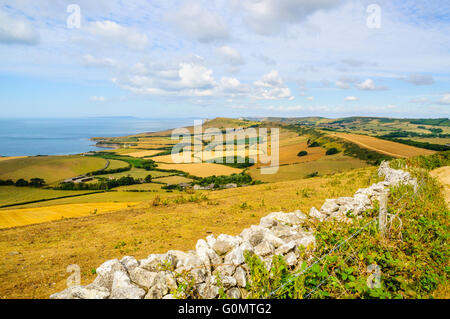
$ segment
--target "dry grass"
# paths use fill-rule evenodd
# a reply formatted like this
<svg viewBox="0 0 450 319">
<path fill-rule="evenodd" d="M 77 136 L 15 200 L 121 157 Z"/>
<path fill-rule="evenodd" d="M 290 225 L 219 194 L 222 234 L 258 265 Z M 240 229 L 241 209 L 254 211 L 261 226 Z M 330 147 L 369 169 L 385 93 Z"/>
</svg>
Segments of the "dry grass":
<svg viewBox="0 0 450 319">
<path fill-rule="evenodd" d="M 444 166 L 446 167 L 441 167 L 434 170 L 430 172 L 430 175 L 438 179 L 443 186 L 443 191 L 447 205 L 450 209 L 450 166 Z"/>
<path fill-rule="evenodd" d="M 211 163 L 189 163 L 187 164 L 158 164 L 158 168 L 168 170 L 178 170 L 183 171 L 195 176 L 202 177 L 206 177 L 214 175 L 218 176 L 221 175 L 229 175 L 235 173 L 239 173 L 243 170 L 219 164 Z"/>
<path fill-rule="evenodd" d="M 5 161 L 15 159 L 24 158 L 27 156 L 15 156 L 13 157 L 0 157 L 0 161 Z"/>
<path fill-rule="evenodd" d="M 187 250 L 192 249 L 199 238 L 203 238 L 209 233 L 217 234 L 224 233 L 234 235 L 239 234 L 243 228 L 258 223 L 260 218 L 273 211 L 291 211 L 300 209 L 306 212 L 313 206 L 319 207 L 326 198 L 352 195 L 357 188 L 367 186 L 373 182 L 374 168 L 366 168 L 331 177 L 292 181 L 210 192 L 205 192 L 210 199 L 204 202 L 177 204 L 173 201 L 167 206 L 154 206 L 150 203 L 122 211 L 71 219 L 62 220 L 0 231 L 0 254 L 5 257 L 0 261 L 0 298 L 47 298 L 50 294 L 64 289 L 67 276 L 66 267 L 70 264 L 78 264 L 82 271 L 82 284 L 86 284 L 93 280 L 91 269 L 96 268 L 106 260 L 132 255 L 138 258 L 144 258 L 151 253 L 161 253 L 171 249 Z M 20 254 L 10 255 L 12 251 Z M 245 202 L 246 209 L 241 208 Z"/>
<path fill-rule="evenodd" d="M 34 208 L 0 210 L 0 229 L 27 225 L 59 220 L 65 218 L 70 218 L 86 216 L 96 213 L 103 213 L 123 209 L 136 204 L 135 202 L 125 202 L 117 203 L 110 202 L 106 203 L 90 203 L 74 204 L 50 206 Z"/>
<path fill-rule="evenodd" d="M 415 147 L 403 144 L 390 141 L 384 140 L 369 136 L 363 135 L 344 133 L 333 133 L 332 136 L 336 136 L 357 144 L 365 148 L 379 152 L 388 155 L 395 157 L 409 157 L 421 155 L 428 155 L 433 154 L 436 152 L 429 150 Z"/>
</svg>

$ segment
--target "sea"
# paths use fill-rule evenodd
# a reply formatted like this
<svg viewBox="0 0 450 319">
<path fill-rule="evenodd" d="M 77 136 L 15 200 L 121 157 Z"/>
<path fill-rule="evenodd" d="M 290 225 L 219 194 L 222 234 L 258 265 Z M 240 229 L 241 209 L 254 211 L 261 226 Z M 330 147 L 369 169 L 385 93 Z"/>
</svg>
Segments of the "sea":
<svg viewBox="0 0 450 319">
<path fill-rule="evenodd" d="M 128 117 L 98 117 L 90 118 L 50 119 L 0 119 L 0 156 L 25 156 L 48 155 L 63 155 L 76 154 L 104 149 L 95 146 L 95 142 L 89 139 L 93 137 L 114 137 L 147 132 L 154 132 L 174 128 L 193 125 L 194 118 L 160 119 L 151 119 Z"/>
</svg>

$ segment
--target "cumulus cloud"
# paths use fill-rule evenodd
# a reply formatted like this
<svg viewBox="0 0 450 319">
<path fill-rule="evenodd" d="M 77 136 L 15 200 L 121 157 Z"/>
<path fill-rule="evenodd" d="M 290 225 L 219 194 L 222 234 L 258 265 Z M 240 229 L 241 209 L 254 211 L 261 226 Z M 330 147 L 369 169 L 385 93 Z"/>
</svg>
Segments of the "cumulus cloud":
<svg viewBox="0 0 450 319">
<path fill-rule="evenodd" d="M 237 66 L 245 64 L 244 63 L 244 61 L 239 52 L 235 49 L 227 45 L 216 48 L 216 54 L 223 63 L 229 64 L 233 66 Z"/>
<path fill-rule="evenodd" d="M 403 79 L 407 82 L 416 85 L 420 86 L 425 85 L 431 85 L 435 83 L 435 82 L 432 76 L 431 75 L 415 74 L 411 74 L 406 77 Z"/>
<path fill-rule="evenodd" d="M 106 67 L 114 67 L 118 65 L 118 63 L 115 59 L 107 58 L 97 58 L 89 54 L 85 54 L 87 55 L 82 56 L 82 62 L 85 66 L 92 67 L 97 67 L 101 68 Z"/>
<path fill-rule="evenodd" d="M 366 79 L 366 80 L 356 85 L 358 89 L 363 90 L 372 91 L 385 90 L 389 89 L 385 86 L 377 86 L 372 79 Z"/>
<path fill-rule="evenodd" d="M 345 98 L 345 101 L 357 101 L 360 99 L 355 96 L 349 96 Z"/>
<path fill-rule="evenodd" d="M 313 96 L 306 97 L 307 100 L 312 101 L 314 100 L 314 96 Z"/>
<path fill-rule="evenodd" d="M 357 68 L 357 67 L 368 66 L 376 66 L 377 64 L 375 63 L 367 62 L 356 59 L 349 58 L 347 59 L 343 59 L 341 62 L 347 66 Z"/>
<path fill-rule="evenodd" d="M 265 64 L 265 65 L 272 66 L 277 64 L 277 62 L 276 60 L 266 56 L 262 54 L 252 54 L 253 57 L 259 60 Z"/>
<path fill-rule="evenodd" d="M 40 37 L 37 31 L 33 27 L 30 22 L 24 19 L 20 19 L 11 17 L 4 12 L 0 11 L 0 43 L 9 44 L 35 45 L 39 43 Z"/>
<path fill-rule="evenodd" d="M 193 3 L 189 3 L 180 8 L 177 12 L 167 17 L 167 19 L 171 22 L 182 32 L 192 38 L 206 43 L 218 40 L 228 39 L 229 35 L 228 27 L 220 16 L 202 7 L 198 4 Z"/>
<path fill-rule="evenodd" d="M 245 21 L 254 32 L 264 35 L 271 35 L 278 32 L 287 24 L 291 24 L 304 21 L 308 16 L 322 9 L 329 9 L 338 5 L 342 1 L 338 0 L 261 0 L 257 1 L 253 0 L 236 0 L 237 3 L 243 8 L 245 17 L 244 18 Z"/>
<path fill-rule="evenodd" d="M 336 82 L 336 87 L 337 87 L 341 89 L 350 89 L 350 85 L 346 82 L 340 80 Z"/>
<path fill-rule="evenodd" d="M 294 99 L 289 88 L 286 86 L 276 70 L 272 70 L 272 71 L 264 75 L 261 80 L 256 81 L 254 84 L 255 92 L 253 96 L 254 98 L 259 99 L 269 100 L 284 99 L 286 98 L 291 100 Z"/>
<path fill-rule="evenodd" d="M 89 24 L 88 29 L 92 34 L 103 37 L 107 40 L 115 44 L 124 44 L 131 49 L 142 50 L 148 45 L 149 41 L 146 35 L 139 32 L 135 29 L 131 27 L 126 27 L 119 24 L 113 21 L 106 20 L 102 21 L 94 21 Z"/>
</svg>

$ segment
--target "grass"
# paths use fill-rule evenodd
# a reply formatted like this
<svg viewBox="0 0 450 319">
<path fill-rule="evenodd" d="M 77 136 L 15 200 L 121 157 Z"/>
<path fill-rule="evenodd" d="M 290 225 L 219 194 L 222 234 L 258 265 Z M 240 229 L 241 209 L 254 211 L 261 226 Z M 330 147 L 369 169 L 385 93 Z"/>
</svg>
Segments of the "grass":
<svg viewBox="0 0 450 319">
<path fill-rule="evenodd" d="M 156 178 L 152 181 L 164 183 L 169 185 L 173 184 L 188 183 L 192 182 L 194 180 L 181 176 L 170 176 L 168 177 Z"/>
<path fill-rule="evenodd" d="M 39 200 L 51 199 L 65 196 L 76 195 L 89 194 L 89 191 L 64 191 L 48 189 L 27 187 L 4 186 L 0 186 L 0 206 L 8 205 Z"/>
<path fill-rule="evenodd" d="M 123 153 L 125 154 L 132 157 L 142 158 L 151 156 L 155 155 L 162 152 L 160 151 L 162 150 L 138 150 L 140 151 L 135 151 L 127 153 Z"/>
<path fill-rule="evenodd" d="M 136 179 L 144 179 L 146 176 L 151 175 L 153 179 L 154 178 L 171 175 L 171 173 L 156 171 L 146 171 L 148 170 L 133 167 L 131 170 L 118 173 L 111 174 L 107 174 L 99 176 L 97 177 L 106 178 L 119 178 L 125 176 L 130 176 Z"/>
<path fill-rule="evenodd" d="M 0 161 L 0 179 L 4 180 L 9 179 L 16 180 L 22 178 L 28 180 L 35 177 L 42 178 L 46 181 L 47 184 L 52 184 L 58 181 L 90 172 L 102 169 L 104 168 L 107 162 L 101 158 L 88 157 L 82 156 L 39 156 L 35 157 L 31 157 L 21 158 L 4 161 Z"/>
<path fill-rule="evenodd" d="M 109 164 L 107 168 L 107 170 L 117 169 L 122 168 L 128 167 L 129 165 L 128 163 L 123 161 L 117 160 L 109 160 Z"/>
<path fill-rule="evenodd" d="M 79 264 L 82 272 L 82 285 L 91 282 L 95 276 L 89 272 L 108 259 L 119 258 L 125 255 L 132 255 L 138 258 L 145 258 L 150 253 L 161 253 L 171 249 L 187 250 L 192 249 L 199 238 L 203 238 L 209 233 L 217 234 L 224 233 L 234 235 L 239 234 L 243 228 L 258 223 L 260 218 L 273 211 L 291 211 L 300 209 L 306 212 L 313 206 L 320 207 L 325 198 L 352 195 L 357 188 L 366 186 L 374 182 L 375 168 L 369 167 L 327 177 L 293 181 L 280 182 L 268 185 L 256 185 L 250 187 L 198 193 L 207 195 L 207 199 L 194 202 L 176 201 L 178 194 L 166 200 L 161 196 L 161 205 L 155 206 L 149 203 L 127 209 L 106 214 L 91 215 L 80 218 L 61 220 L 0 231 L 0 252 L 3 256 L 17 250 L 20 254 L 6 257 L 0 264 L 0 298 L 47 298 L 51 294 L 64 289 L 67 276 L 66 267 L 70 264 Z M 304 189 L 308 189 L 308 197 L 301 196 Z M 115 249 L 118 242 L 123 242 L 127 244 Z M 212 206 L 208 203 L 219 203 Z M 241 208 L 245 202 L 245 209 Z"/>
</svg>

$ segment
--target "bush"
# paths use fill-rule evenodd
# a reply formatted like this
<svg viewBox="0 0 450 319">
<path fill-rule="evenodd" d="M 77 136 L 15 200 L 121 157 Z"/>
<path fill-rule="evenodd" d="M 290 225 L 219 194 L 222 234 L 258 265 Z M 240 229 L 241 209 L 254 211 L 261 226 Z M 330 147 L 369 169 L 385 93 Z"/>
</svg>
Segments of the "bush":
<svg viewBox="0 0 450 319">
<path fill-rule="evenodd" d="M 45 183 L 44 179 L 38 178 L 32 178 L 30 181 L 29 185 L 33 187 L 42 187 L 46 184 Z"/>
<path fill-rule="evenodd" d="M 15 182 L 15 186 L 20 187 L 25 187 L 29 185 L 29 182 L 23 179 L 20 179 Z"/>
<path fill-rule="evenodd" d="M 152 176 L 151 175 L 147 175 L 144 180 L 146 183 L 151 183 L 152 181 Z"/>
<path fill-rule="evenodd" d="M 331 148 L 326 151 L 326 155 L 333 155 L 339 153 L 339 150 L 335 148 Z"/>
<path fill-rule="evenodd" d="M 300 157 L 305 156 L 308 154 L 307 151 L 303 151 L 305 150 L 301 151 L 296 155 Z"/>
<path fill-rule="evenodd" d="M 318 142 L 316 141 L 307 146 L 310 147 L 319 147 L 320 146 Z"/>
</svg>

